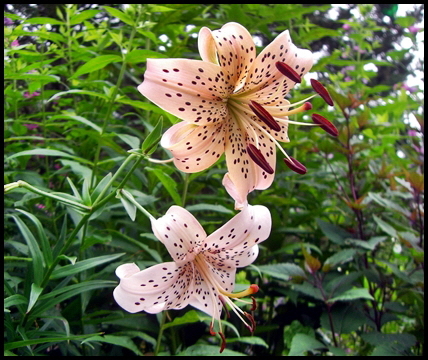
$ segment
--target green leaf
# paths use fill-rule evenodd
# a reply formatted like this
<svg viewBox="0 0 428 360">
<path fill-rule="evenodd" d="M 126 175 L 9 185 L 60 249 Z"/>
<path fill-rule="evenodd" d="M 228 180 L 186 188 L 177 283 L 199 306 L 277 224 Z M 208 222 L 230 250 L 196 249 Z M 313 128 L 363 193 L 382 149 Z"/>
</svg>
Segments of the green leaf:
<svg viewBox="0 0 428 360">
<path fill-rule="evenodd" d="M 296 276 L 306 278 L 305 272 L 297 265 L 293 263 L 278 263 L 280 264 L 264 265 L 258 266 L 258 269 L 263 273 L 271 276 L 285 281 L 289 281 L 291 277 Z"/>
<path fill-rule="evenodd" d="M 110 181 L 112 177 L 112 173 L 110 172 L 98 183 L 96 187 L 93 191 L 91 195 L 92 202 L 96 200 L 101 193 L 105 188 Z M 106 188 L 105 194 L 108 194 L 111 187 L 111 184 L 107 190 Z"/>
<path fill-rule="evenodd" d="M 302 284 L 293 284 L 292 288 L 295 290 L 312 297 L 318 300 L 324 301 L 324 297 L 322 295 L 321 291 L 310 284 L 306 282 Z"/>
<path fill-rule="evenodd" d="M 377 237 L 373 237 L 368 240 L 350 239 L 346 240 L 348 241 L 346 242 L 360 247 L 369 250 L 374 250 L 377 246 L 380 243 L 388 239 L 388 237 L 384 236 L 379 236 Z"/>
<path fill-rule="evenodd" d="M 91 91 L 78 89 L 73 89 L 67 91 L 59 92 L 52 96 L 47 102 L 50 102 L 59 97 L 70 94 L 80 94 L 87 95 L 95 97 L 99 97 L 107 101 L 108 100 L 108 96 L 107 95 Z"/>
<path fill-rule="evenodd" d="M 7 161 L 17 157 L 24 156 L 42 155 L 45 156 L 56 156 L 61 157 L 70 158 L 82 163 L 93 165 L 92 162 L 82 158 L 66 153 L 62 151 L 49 149 L 39 148 L 36 149 L 23 151 L 14 154 L 5 159 Z"/>
<path fill-rule="evenodd" d="M 33 234 L 22 220 L 18 216 L 12 215 L 12 216 L 16 223 L 18 227 L 28 246 L 29 251 L 33 260 L 32 262 L 33 268 L 34 283 L 37 285 L 40 285 L 42 281 L 44 273 L 44 261 L 42 253 L 38 245 L 38 243 Z"/>
<path fill-rule="evenodd" d="M 55 279 L 73 275 L 78 273 L 114 260 L 124 255 L 126 253 L 118 253 L 120 254 L 109 255 L 105 255 L 84 260 L 77 262 L 74 264 L 68 265 L 55 269 L 52 273 L 50 279 Z"/>
<path fill-rule="evenodd" d="M 19 212 L 23 214 L 29 218 L 34 224 L 36 226 L 38 237 L 40 241 L 41 249 L 41 251 L 44 256 L 45 264 L 50 265 L 53 261 L 52 253 L 50 245 L 47 236 L 43 227 L 41 223 L 36 216 L 21 209 L 15 209 Z"/>
<path fill-rule="evenodd" d="M 149 172 L 154 174 L 159 180 L 171 196 L 176 204 L 179 206 L 182 206 L 182 201 L 180 196 L 177 191 L 177 183 L 167 174 L 160 169 L 158 168 L 154 168 L 146 167 L 145 169 Z"/>
<path fill-rule="evenodd" d="M 362 326 L 366 324 L 366 320 L 361 311 L 356 307 L 354 303 L 338 303 L 332 306 L 329 313 L 323 312 L 320 319 L 322 327 L 327 329 L 333 327 L 335 332 L 339 334 L 350 334 L 358 330 Z"/>
<path fill-rule="evenodd" d="M 191 323 L 200 322 L 201 320 L 198 314 L 195 310 L 190 310 L 184 315 L 180 317 L 175 318 L 172 322 L 164 324 L 162 328 L 166 329 L 170 327 L 181 325 Z"/>
<path fill-rule="evenodd" d="M 347 291 L 341 294 L 340 295 L 329 299 L 328 302 L 333 303 L 337 301 L 350 301 L 358 299 L 361 299 L 374 300 L 373 296 L 369 293 L 367 289 L 363 288 L 355 288 Z"/>
<path fill-rule="evenodd" d="M 25 19 L 25 23 L 30 24 L 41 24 L 60 25 L 64 25 L 64 22 L 58 20 L 53 18 L 47 17 L 35 17 L 33 18 Z"/>
<path fill-rule="evenodd" d="M 109 64 L 113 62 L 121 62 L 123 58 L 117 55 L 100 55 L 102 56 L 97 56 L 97 57 L 90 60 L 78 68 L 74 74 L 69 78 L 72 79 L 76 78 L 81 75 L 96 71 L 103 68 Z"/>
<path fill-rule="evenodd" d="M 125 209 L 128 215 L 131 219 L 133 221 L 135 221 L 136 215 L 136 209 L 137 211 L 136 205 L 129 200 L 124 196 L 122 196 L 121 192 L 126 192 L 128 196 L 132 197 L 132 195 L 127 191 L 123 189 L 122 189 L 120 193 L 118 190 L 117 196 L 121 201 L 121 202 Z"/>
<path fill-rule="evenodd" d="M 27 314 L 30 311 L 37 301 L 40 295 L 43 291 L 43 288 L 40 287 L 33 283 L 32 285 L 31 283 L 31 289 L 29 301 L 27 310 Z"/>
<path fill-rule="evenodd" d="M 80 177 L 85 178 L 86 178 L 92 174 L 92 170 L 91 169 L 72 160 L 60 159 L 59 161 L 61 162 L 64 167 L 69 167 L 73 173 L 74 173 Z"/>
<path fill-rule="evenodd" d="M 323 271 L 326 265 L 330 265 L 330 267 L 336 266 L 336 265 L 345 263 L 346 262 L 351 261 L 357 252 L 355 249 L 346 249 L 339 251 L 327 259 L 326 260 L 323 265 Z"/>
<path fill-rule="evenodd" d="M 74 25 L 79 24 L 88 19 L 92 18 L 97 14 L 99 13 L 99 10 L 94 10 L 96 9 L 92 10 L 86 10 L 81 12 L 81 13 L 74 15 L 70 18 L 70 25 Z"/>
<path fill-rule="evenodd" d="M 129 145 L 131 149 L 138 149 L 140 146 L 140 140 L 138 137 L 126 134 L 117 134 L 118 137 L 128 145 Z"/>
<path fill-rule="evenodd" d="M 128 16 L 128 15 L 117 9 L 107 6 L 103 6 L 106 11 L 111 15 L 119 19 L 125 23 L 132 26 L 135 26 L 135 21 Z"/>
<path fill-rule="evenodd" d="M 324 221 L 318 218 L 317 217 L 316 221 L 319 226 L 324 234 L 333 242 L 337 244 L 344 244 L 345 239 L 354 237 L 354 236 L 343 229 L 333 224 Z"/>
<path fill-rule="evenodd" d="M 18 294 L 14 294 L 4 299 L 4 308 L 7 309 L 12 306 L 15 306 L 28 303 L 28 299 L 22 295 Z"/>
<path fill-rule="evenodd" d="M 19 74 L 15 75 L 11 75 L 5 76 L 5 79 L 18 80 L 34 81 L 38 81 L 44 84 L 50 83 L 52 82 L 56 82 L 60 81 L 60 77 L 53 75 L 49 75 L 29 74 Z"/>
<path fill-rule="evenodd" d="M 389 200 L 384 198 L 380 195 L 376 193 L 370 192 L 368 194 L 369 198 L 373 200 L 379 204 L 387 209 L 395 210 L 396 211 L 406 216 L 406 217 L 410 217 L 410 213 L 409 210 L 403 208 L 399 205 Z"/>
<path fill-rule="evenodd" d="M 145 62 L 149 58 L 166 58 L 167 56 L 158 52 L 150 50 L 144 50 L 138 49 L 132 51 L 126 55 L 125 61 L 128 63 L 133 64 Z"/>
<path fill-rule="evenodd" d="M 143 153 L 147 155 L 149 155 L 154 152 L 162 136 L 162 132 L 163 120 L 161 116 L 154 128 L 146 138 L 142 144 L 141 148 Z"/>
<path fill-rule="evenodd" d="M 83 117 L 75 115 L 56 115 L 49 118 L 49 121 L 54 121 L 60 119 L 74 120 L 89 126 L 94 129 L 101 134 L 102 130 L 100 127 L 89 120 Z"/>
<path fill-rule="evenodd" d="M 95 336 L 88 338 L 81 343 L 85 343 L 94 341 L 116 345 L 124 347 L 132 351 L 137 355 L 138 355 L 142 356 L 143 354 L 142 353 L 135 344 L 130 337 L 126 336 L 106 335 L 102 335 L 104 336 Z"/>
<path fill-rule="evenodd" d="M 326 346 L 309 335 L 298 333 L 293 338 L 291 343 L 290 350 L 288 356 L 299 356 L 306 355 L 306 352 L 309 351 L 317 350 L 326 348 Z"/>
<path fill-rule="evenodd" d="M 219 204 L 214 204 L 200 203 L 198 204 L 186 206 L 186 209 L 191 212 L 200 211 L 218 212 L 221 213 L 229 215 L 234 215 L 235 213 L 233 210 L 229 209 L 224 206 Z"/>
<path fill-rule="evenodd" d="M 405 333 L 389 334 L 374 332 L 370 333 L 361 334 L 362 339 L 372 345 L 381 345 L 393 343 L 400 343 L 408 347 L 414 346 L 417 340 L 414 335 Z"/>
<path fill-rule="evenodd" d="M 246 336 L 248 337 L 231 338 L 227 338 L 227 343 L 240 342 L 252 345 L 257 345 L 262 346 L 266 348 L 268 348 L 268 344 L 265 341 L 265 340 L 259 337 L 255 336 Z"/>
<path fill-rule="evenodd" d="M 178 356 L 220 356 L 248 356 L 245 354 L 241 353 L 227 349 L 225 349 L 221 354 L 219 351 L 221 346 L 195 344 L 187 348 L 183 351 L 175 355 Z"/>
<path fill-rule="evenodd" d="M 30 346 L 40 344 L 44 344 L 53 343 L 55 344 L 64 341 L 75 340 L 79 340 L 94 336 L 95 334 L 86 334 L 84 335 L 72 335 L 68 336 L 48 337 L 43 337 L 39 338 L 13 342 L 5 343 L 4 346 L 5 351 L 17 348 Z"/>
<path fill-rule="evenodd" d="M 388 234 L 392 237 L 397 237 L 397 231 L 390 225 L 375 215 L 373 215 L 373 218 L 382 230 Z"/>
</svg>

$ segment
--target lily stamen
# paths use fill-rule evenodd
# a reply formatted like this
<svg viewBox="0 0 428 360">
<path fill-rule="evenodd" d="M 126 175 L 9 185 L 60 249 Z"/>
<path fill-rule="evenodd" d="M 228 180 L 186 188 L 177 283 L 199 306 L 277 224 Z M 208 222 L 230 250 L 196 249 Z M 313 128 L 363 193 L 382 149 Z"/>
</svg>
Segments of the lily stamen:
<svg viewBox="0 0 428 360">
<path fill-rule="evenodd" d="M 251 109 L 256 115 L 262 121 L 273 130 L 277 132 L 281 130 L 281 128 L 278 123 L 277 123 L 269 112 L 264 109 L 261 105 L 256 102 L 252 100 L 251 99 L 251 104 L 248 105 Z"/>
<path fill-rule="evenodd" d="M 269 174 L 273 174 L 275 172 L 274 171 L 262 154 L 260 150 L 256 148 L 253 144 L 248 144 L 247 147 L 247 152 L 253 161 L 265 171 Z"/>
<path fill-rule="evenodd" d="M 292 68 L 287 64 L 283 62 L 276 62 L 276 64 L 275 64 L 277 68 L 280 72 L 291 80 L 297 83 L 301 83 L 301 78 L 299 74 Z"/>
</svg>

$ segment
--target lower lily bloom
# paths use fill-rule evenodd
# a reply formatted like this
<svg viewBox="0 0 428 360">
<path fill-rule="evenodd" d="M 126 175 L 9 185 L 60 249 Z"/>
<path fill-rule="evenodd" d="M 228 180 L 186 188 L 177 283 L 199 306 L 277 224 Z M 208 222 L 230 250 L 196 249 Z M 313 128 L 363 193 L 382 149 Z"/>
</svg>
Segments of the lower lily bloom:
<svg viewBox="0 0 428 360">
<path fill-rule="evenodd" d="M 275 146 L 279 147 L 287 160 L 286 164 L 295 164 L 278 142 L 289 142 L 288 133 L 289 124 L 320 126 L 317 122 L 309 124 L 290 121 L 288 117 L 312 109 L 309 98 L 292 104 L 284 98 L 310 69 L 313 62 L 312 54 L 309 50 L 299 49 L 292 43 L 288 31 L 283 32 L 257 56 L 255 43 L 248 31 L 238 23 L 227 23 L 221 29 L 212 31 L 204 26 L 199 32 L 198 45 L 202 60 L 180 59 L 148 59 L 144 82 L 137 88 L 141 93 L 160 107 L 183 120 L 166 131 L 161 139 L 161 145 L 172 152 L 175 165 L 181 170 L 188 173 L 199 172 L 211 166 L 225 153 L 228 171 L 223 180 L 226 189 L 235 200 L 235 208 L 242 208 L 247 202 L 247 194 L 255 189 L 267 189 L 273 181 L 276 161 Z M 329 105 L 333 103 L 326 89 L 315 79 L 311 84 L 315 90 Z"/>
<path fill-rule="evenodd" d="M 209 331 L 213 336 L 217 330 L 222 339 L 221 352 L 226 345 L 220 319 L 223 307 L 228 305 L 252 332 L 255 326 L 253 317 L 233 303 L 231 299 L 242 301 L 240 298 L 251 295 L 258 291 L 258 285 L 252 285 L 246 290 L 239 293 L 232 293 L 235 283 L 236 268 L 250 265 L 258 255 L 258 244 L 268 238 L 271 230 L 271 217 L 268 209 L 260 205 L 252 206 L 248 205 L 237 215 L 208 237 L 203 228 L 191 213 L 178 206 L 172 206 L 162 218 L 151 220 L 154 234 L 166 247 L 174 261 L 162 263 L 143 270 L 133 263 L 123 264 L 116 269 L 116 274 L 120 279 L 120 283 L 115 289 L 113 294 L 116 301 L 122 308 L 132 313 L 143 311 L 154 313 L 170 309 L 181 309 L 190 304 L 213 317 Z M 254 311 L 255 305 L 254 298 L 250 303 Z M 218 330 L 214 322 L 218 321 Z"/>
</svg>

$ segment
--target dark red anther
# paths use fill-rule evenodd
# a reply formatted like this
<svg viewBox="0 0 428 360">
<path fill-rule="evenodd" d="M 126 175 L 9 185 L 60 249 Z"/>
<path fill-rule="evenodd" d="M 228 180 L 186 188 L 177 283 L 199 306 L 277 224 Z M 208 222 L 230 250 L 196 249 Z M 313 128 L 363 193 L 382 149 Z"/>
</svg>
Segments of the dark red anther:
<svg viewBox="0 0 428 360">
<path fill-rule="evenodd" d="M 312 114 L 312 119 L 314 123 L 320 125 L 321 128 L 328 133 L 333 136 L 337 137 L 338 135 L 338 131 L 336 127 L 328 120 L 322 116 L 318 114 Z"/>
<path fill-rule="evenodd" d="M 224 334 L 221 332 L 219 332 L 219 334 L 222 340 L 221 345 L 220 352 L 221 354 L 224 350 L 226 346 L 226 340 Z"/>
<path fill-rule="evenodd" d="M 281 126 L 274 119 L 271 114 L 255 101 L 251 100 L 251 104 L 248 105 L 251 109 L 259 119 L 263 121 L 268 127 L 277 132 L 281 130 Z"/>
<path fill-rule="evenodd" d="M 305 174 L 307 171 L 306 167 L 298 161 L 292 157 L 288 157 L 292 160 L 291 161 L 287 158 L 284 158 L 284 161 L 287 166 L 292 170 L 299 174 Z"/>
<path fill-rule="evenodd" d="M 252 306 L 250 310 L 251 311 L 255 311 L 257 308 L 257 303 L 255 298 L 253 297 L 251 297 L 252 301 Z"/>
<path fill-rule="evenodd" d="M 285 63 L 281 62 L 276 62 L 276 64 L 275 64 L 278 70 L 284 75 L 293 81 L 297 83 L 301 83 L 301 78 L 300 76 L 295 70 Z"/>
<path fill-rule="evenodd" d="M 314 79 L 311 79 L 311 85 L 316 92 L 321 96 L 328 105 L 333 106 L 334 104 L 332 99 L 326 88 L 318 81 Z"/>
<path fill-rule="evenodd" d="M 247 149 L 247 151 L 252 160 L 265 171 L 269 174 L 273 174 L 275 172 L 274 171 L 262 154 L 260 150 L 256 148 L 253 144 L 248 144 Z"/>
<path fill-rule="evenodd" d="M 250 321 L 251 325 L 249 328 L 250 332 L 253 333 L 256 327 L 256 324 L 253 316 L 250 314 L 246 312 L 244 312 L 244 314 L 247 318 Z"/>
<path fill-rule="evenodd" d="M 213 322 L 210 323 L 209 331 L 211 335 L 215 335 L 216 333 L 213 329 Z"/>
</svg>

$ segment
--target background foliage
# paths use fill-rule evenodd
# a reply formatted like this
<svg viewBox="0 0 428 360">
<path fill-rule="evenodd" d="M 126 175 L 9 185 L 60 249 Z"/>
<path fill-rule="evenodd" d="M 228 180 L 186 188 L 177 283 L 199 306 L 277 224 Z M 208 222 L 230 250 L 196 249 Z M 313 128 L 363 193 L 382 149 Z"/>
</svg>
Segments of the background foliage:
<svg viewBox="0 0 428 360">
<path fill-rule="evenodd" d="M 275 182 L 268 190 L 252 192 L 249 203 L 268 205 L 273 218 L 272 232 L 255 263 L 237 273 L 237 284 L 259 283 L 256 332 L 253 336 L 232 317 L 228 320 L 226 355 L 422 355 L 424 334 L 423 277 L 423 193 L 424 154 L 423 89 L 406 84 L 407 75 L 421 76 L 424 62 L 416 57 L 424 5 L 413 6 L 405 16 L 396 16 L 397 5 L 347 5 L 333 10 L 332 6 L 234 4 L 224 5 L 179 4 L 159 5 L 5 5 L 5 181 L 7 192 L 5 204 L 5 355 L 32 355 L 218 355 L 218 338 L 208 335 L 209 316 L 190 307 L 164 315 L 130 314 L 118 307 L 111 294 L 118 281 L 113 272 L 120 263 L 135 262 L 142 268 L 170 259 L 166 250 L 153 236 L 149 221 L 115 190 L 124 188 L 155 217 L 162 216 L 173 203 L 187 207 L 210 233 L 234 215 L 233 202 L 220 184 L 225 171 L 224 158 L 209 170 L 187 176 L 170 165 L 152 163 L 138 154 L 166 160 L 169 154 L 156 145 L 163 130 L 179 120 L 148 102 L 135 88 L 142 82 L 147 58 L 198 58 L 196 34 L 203 25 L 215 30 L 231 20 L 241 23 L 256 37 L 258 47 L 267 45 L 282 30 L 289 29 L 296 46 L 318 52 L 313 72 L 328 87 L 336 106 L 327 110 L 321 99 L 313 99 L 314 110 L 333 121 L 341 133 L 336 140 L 319 129 L 293 128 L 286 149 L 309 169 L 305 176 L 294 174 L 279 160 Z M 310 93 L 310 85 L 305 81 L 290 94 L 296 102 Z"/>
</svg>

